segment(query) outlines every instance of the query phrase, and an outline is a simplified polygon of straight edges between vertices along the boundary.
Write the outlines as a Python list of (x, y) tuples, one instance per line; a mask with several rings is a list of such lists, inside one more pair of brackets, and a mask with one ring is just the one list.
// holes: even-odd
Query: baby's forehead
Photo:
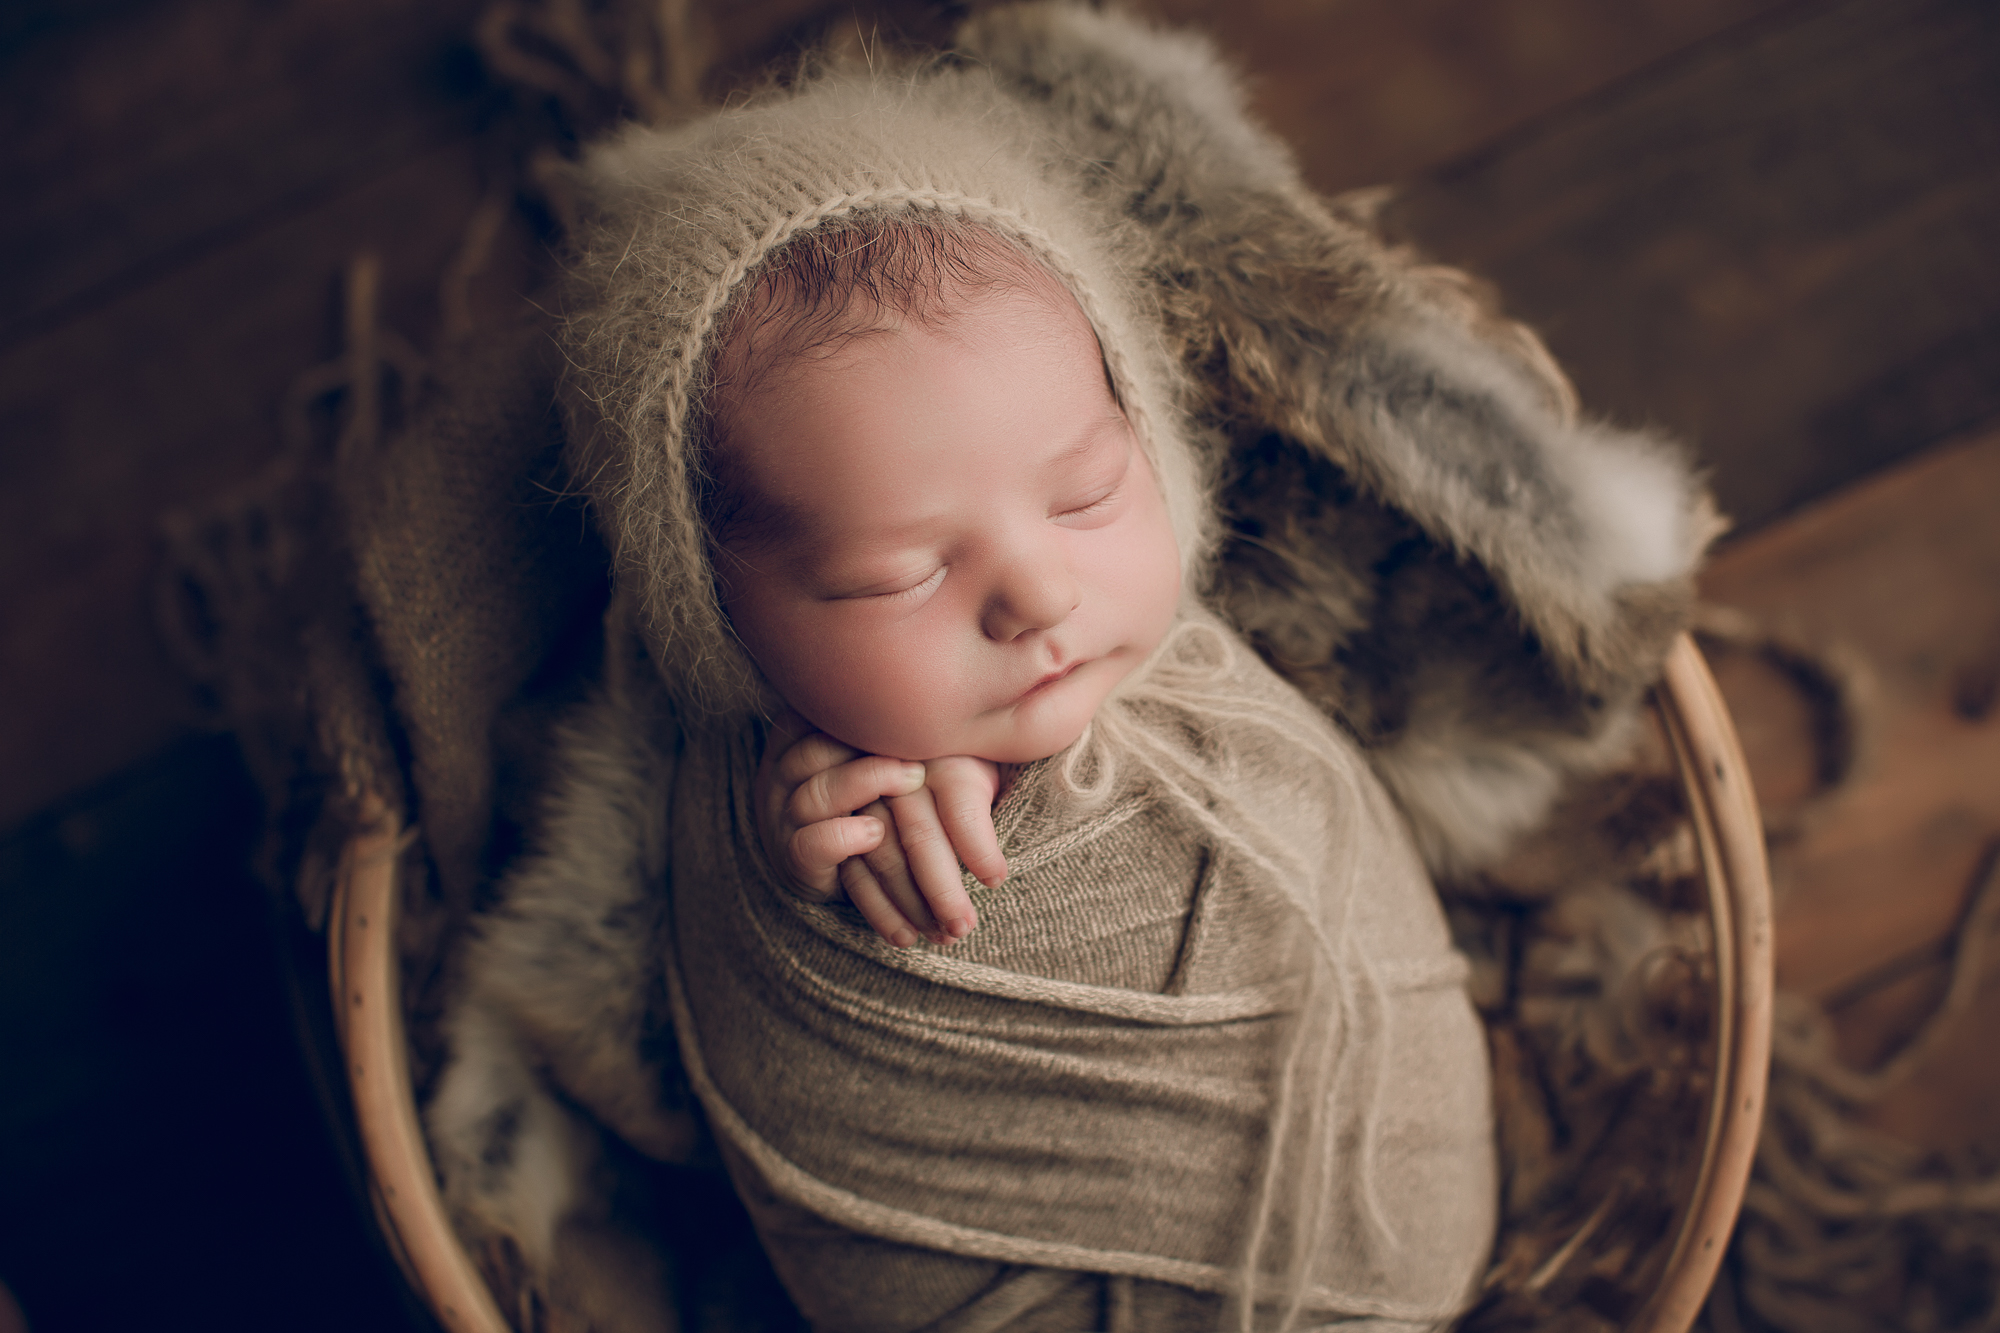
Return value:
[(742, 412), (767, 405), (770, 396), (793, 394), (812, 370), (846, 366), (900, 332), (916, 328), (976, 349), (1006, 340), (1073, 344), (1077, 357), (1101, 372), (1114, 402), (1117, 398), (1092, 324), (1069, 288), (1036, 259), (986, 229), (901, 223), (871, 231), (847, 231), (805, 238), (782, 250), (751, 278), (721, 322), (705, 396), (706, 448), (713, 464), (724, 459)]
[[(947, 292), (919, 312), (871, 305), (850, 307), (839, 325), (787, 329), (786, 320), (811, 321), (812, 307), (771, 310), (759, 340), (743, 339), (732, 374), (716, 386), (707, 445), (712, 463), (727, 468), (751, 437), (767, 449), (773, 438), (786, 438), (788, 452), (823, 423), (829, 398), (840, 399), (851, 413), (855, 398), (840, 391), (862, 382), (886, 399), (928, 394), (932, 402), (956, 405), (984, 385), (1007, 382), (1023, 398), (1044, 396), (1057, 384), (1081, 388), (1065, 400), (1087, 415), (1123, 420), (1122, 407), (1094, 329), (1075, 299), (1052, 278), (1032, 284), (1009, 280)], [(1029, 348), (1045, 354), (1034, 368), (1024, 368), (1014, 354)]]
[[(984, 229), (909, 225), (807, 238), (782, 252), (749, 280), (744, 293), (722, 324), (706, 406), (699, 483), (711, 537), (733, 546), (791, 526), (790, 506), (770, 491), (771, 441), (783, 436), (788, 457), (810, 436), (838, 382), (862, 379), (892, 396), (937, 379), (938, 358), (909, 354), (916, 344), (950, 344), (964, 354), (947, 360), (998, 376), (1008, 347), (1038, 346), (1050, 349), (1060, 379), (1074, 366), (1102, 385), (1104, 411), (1123, 420), (1095, 329), (1073, 294), (1039, 261)], [(1022, 383), (1021, 395), (1035, 395), (1048, 386)]]

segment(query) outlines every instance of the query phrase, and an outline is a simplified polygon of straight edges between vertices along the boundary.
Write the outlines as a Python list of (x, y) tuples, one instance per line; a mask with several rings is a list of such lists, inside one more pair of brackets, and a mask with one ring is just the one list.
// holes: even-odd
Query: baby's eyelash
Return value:
[(1093, 513), (1110, 505), (1117, 497), (1119, 493), (1115, 488), (1087, 504), (1069, 510), (1059, 511), (1057, 517), (1069, 517)]
[(922, 581), (910, 587), (892, 592), (876, 595), (878, 599), (907, 599), (930, 590), (942, 579), (946, 571), (946, 567), (941, 565)]

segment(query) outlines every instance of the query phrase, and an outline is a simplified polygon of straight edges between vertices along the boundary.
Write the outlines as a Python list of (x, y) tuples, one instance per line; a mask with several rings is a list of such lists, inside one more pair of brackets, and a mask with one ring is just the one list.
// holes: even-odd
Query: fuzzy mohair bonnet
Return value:
[(1189, 585), (1211, 544), (1211, 510), (1177, 391), (1176, 375), (1141, 286), (1117, 265), (1108, 237), (1121, 223), (1092, 212), (1037, 164), (1057, 150), (981, 67), (936, 65), (902, 73), (837, 72), (670, 132), (636, 127), (589, 152), (574, 175), (580, 202), (562, 343), (569, 363), (561, 393), (574, 469), (596, 507), (613, 549), (622, 598), (688, 720), (769, 712), (776, 699), (728, 626), (718, 595), (700, 512), (696, 429), (731, 304), (785, 245), (815, 230), (888, 219), (980, 227), (1038, 262), (1071, 293), (1097, 335), (1109, 381), (1160, 481)]

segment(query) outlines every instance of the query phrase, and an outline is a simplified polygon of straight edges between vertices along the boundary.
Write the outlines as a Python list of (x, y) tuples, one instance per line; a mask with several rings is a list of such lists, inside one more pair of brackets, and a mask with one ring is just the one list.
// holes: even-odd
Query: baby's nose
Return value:
[(1020, 564), (1009, 569), (985, 607), (982, 627), (989, 638), (1006, 643), (1030, 631), (1051, 628), (1061, 623), (1078, 604), (1078, 588), (1065, 563), (1053, 560)]

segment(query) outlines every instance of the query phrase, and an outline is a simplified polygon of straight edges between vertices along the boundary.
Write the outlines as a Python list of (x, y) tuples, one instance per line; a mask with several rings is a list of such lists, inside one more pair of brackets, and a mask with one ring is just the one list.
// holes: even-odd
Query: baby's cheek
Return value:
[(1179, 606), (1182, 576), (1177, 546), (1162, 514), (1157, 521), (1141, 525), (1107, 553), (1105, 576), (1113, 590), (1111, 599), (1122, 622), (1121, 635), (1143, 651), (1149, 651), (1171, 624)]
[(986, 705), (975, 697), (978, 665), (959, 644), (937, 635), (915, 635), (885, 647), (875, 685), (869, 693), (871, 711), (885, 736), (894, 736), (899, 758), (928, 759), (964, 752), (963, 732), (968, 721)]
[(957, 721), (964, 716), (967, 666), (948, 644), (937, 642), (935, 637), (895, 627), (848, 626), (826, 626), (815, 649), (797, 656), (788, 682), (776, 681), (789, 703), (822, 730), (863, 751), (912, 759), (927, 759), (958, 752), (951, 745)]
[(817, 728), (854, 745), (854, 740), (846, 735), (846, 713), (856, 701), (857, 687), (857, 662), (839, 633), (841, 626), (811, 607), (773, 607), (746, 601), (730, 608), (736, 631), (760, 671), (790, 706)]

